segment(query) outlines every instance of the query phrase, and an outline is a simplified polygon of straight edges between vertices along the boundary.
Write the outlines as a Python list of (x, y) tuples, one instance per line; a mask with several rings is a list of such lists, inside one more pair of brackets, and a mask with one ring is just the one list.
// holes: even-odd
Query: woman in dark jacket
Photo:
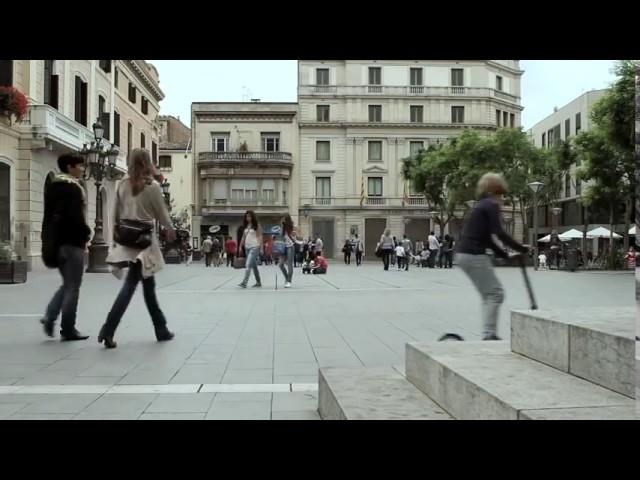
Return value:
[(486, 250), (490, 247), (499, 257), (508, 258), (508, 254), (494, 242), (492, 235), (496, 235), (503, 244), (524, 254), (528, 252), (527, 248), (516, 241), (503, 230), (501, 225), (500, 208), (503, 202), (503, 196), (507, 191), (507, 183), (501, 175), (493, 173), (486, 173), (480, 180), (478, 184), (478, 195), (480, 199), (472, 211), (467, 222), (464, 226), (457, 250), (456, 262), (472, 281), (482, 298), (483, 340), (501, 340), (497, 335), (497, 326), (499, 310), (504, 298), (504, 291), (495, 273), (491, 258), (486, 254)]

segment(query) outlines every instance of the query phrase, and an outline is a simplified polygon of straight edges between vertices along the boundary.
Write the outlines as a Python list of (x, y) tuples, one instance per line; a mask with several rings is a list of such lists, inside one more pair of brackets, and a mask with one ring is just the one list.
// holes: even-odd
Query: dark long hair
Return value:
[(294, 227), (293, 221), (290, 215), (291, 214), (286, 214), (282, 223), (283, 231), (284, 234), (291, 235), (293, 231)]
[(243, 217), (243, 229), (245, 229), (248, 227), (248, 223), (246, 219), (248, 213), (251, 217), (251, 227), (255, 230), (259, 229), (258, 228), (258, 221), (255, 213), (253, 210), (250, 210), (246, 211)]

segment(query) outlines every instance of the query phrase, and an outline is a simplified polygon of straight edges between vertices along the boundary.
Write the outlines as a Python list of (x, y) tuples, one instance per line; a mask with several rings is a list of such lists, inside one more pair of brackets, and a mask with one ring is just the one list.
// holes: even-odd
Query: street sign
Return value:
[(210, 226), (209, 231), (211, 233), (216, 233), (220, 231), (221, 229), (220, 225)]

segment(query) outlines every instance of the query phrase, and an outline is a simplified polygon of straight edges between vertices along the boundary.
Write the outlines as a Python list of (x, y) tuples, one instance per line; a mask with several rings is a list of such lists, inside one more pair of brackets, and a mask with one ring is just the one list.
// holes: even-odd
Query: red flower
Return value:
[(17, 121), (21, 121), (27, 113), (28, 109), (28, 101), (25, 95), (16, 88), (8, 86), (0, 86), (0, 111), (4, 112), (8, 114), (13, 114), (16, 118)]

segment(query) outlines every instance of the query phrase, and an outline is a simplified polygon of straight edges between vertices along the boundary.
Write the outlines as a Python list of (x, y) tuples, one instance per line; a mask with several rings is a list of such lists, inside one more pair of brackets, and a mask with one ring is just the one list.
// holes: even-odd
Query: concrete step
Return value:
[(635, 399), (635, 311), (633, 307), (622, 308), (597, 308), (543, 311), (513, 311), (511, 315), (511, 350), (515, 352), (610, 389)]
[(391, 367), (360, 367), (358, 368), (324, 368), (319, 371), (318, 399), (320, 417), (326, 420), (452, 420), (449, 415), (420, 391), (395, 369)]
[(634, 400), (605, 388), (512, 352), (507, 341), (478, 342), (408, 343), (406, 349), (406, 378), (456, 419), (488, 419), (513, 420), (526, 418), (529, 411), (552, 409), (574, 409), (584, 407), (634, 407)]

